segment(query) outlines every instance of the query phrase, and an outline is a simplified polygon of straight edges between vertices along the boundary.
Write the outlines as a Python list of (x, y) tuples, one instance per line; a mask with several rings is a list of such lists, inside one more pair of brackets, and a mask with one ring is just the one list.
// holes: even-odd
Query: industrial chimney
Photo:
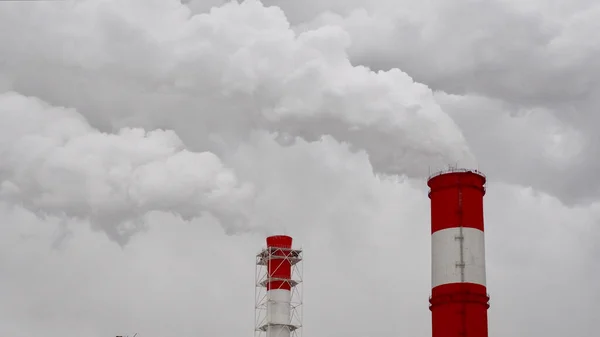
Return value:
[(488, 337), (487, 311), (490, 306), (486, 288), (485, 251), (484, 232), (483, 201), (486, 179), (484, 175), (476, 170), (451, 169), (434, 174), (428, 179), (429, 195), (431, 202), (432, 263), (432, 295), (430, 299), (430, 309), (432, 313), (432, 337)]
[(292, 237), (283, 235), (277, 235), (266, 238), (267, 247), (256, 256), (256, 274), (255, 337), (301, 337), (302, 315), (302, 250), (292, 248)]

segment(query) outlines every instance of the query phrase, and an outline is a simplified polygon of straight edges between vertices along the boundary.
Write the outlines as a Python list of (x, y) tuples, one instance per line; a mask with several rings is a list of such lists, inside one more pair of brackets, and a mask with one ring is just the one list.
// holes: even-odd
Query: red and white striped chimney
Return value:
[(291, 307), (291, 264), (287, 256), (292, 248), (292, 238), (288, 236), (271, 236), (266, 239), (268, 248), (271, 256), (268, 262), (268, 271), (269, 279), (267, 285), (267, 291), (269, 300), (268, 305), (268, 314), (270, 326), (267, 331), (267, 337), (287, 337), (291, 335), (289, 330)]
[(486, 288), (485, 250), (484, 229), (483, 202), (486, 177), (476, 170), (452, 169), (432, 175), (427, 182), (430, 188), (429, 197), (431, 201), (432, 265), (432, 295), (430, 299), (430, 309), (432, 313), (432, 337), (488, 337), (487, 311), (489, 307), (489, 299)]
[[(257, 266), (266, 266), (266, 275), (261, 276), (261, 271), (257, 272), (257, 285), (266, 288), (266, 295), (257, 295), (257, 328), (258, 336), (275, 337), (293, 337), (301, 326), (301, 316), (297, 310), (301, 303), (302, 298), (294, 298), (301, 293), (295, 288), (302, 280), (294, 278), (294, 268), (302, 259), (301, 250), (292, 248), (293, 239), (289, 236), (283, 235), (275, 235), (266, 238), (267, 248), (258, 255)], [(265, 316), (260, 313), (262, 308), (266, 310)]]

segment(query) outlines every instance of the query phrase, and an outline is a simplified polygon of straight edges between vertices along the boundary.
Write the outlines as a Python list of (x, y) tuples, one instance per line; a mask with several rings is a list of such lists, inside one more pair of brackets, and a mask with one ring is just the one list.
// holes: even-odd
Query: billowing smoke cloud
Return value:
[(12, 93), (0, 94), (0, 198), (19, 204), (40, 215), (62, 215), (90, 220), (94, 226), (104, 231), (114, 240), (122, 244), (126, 243), (130, 236), (141, 229), (144, 215), (151, 211), (171, 212), (187, 219), (200, 216), (206, 211), (218, 217), (227, 231), (243, 230), (249, 225), (244, 213), (253, 194), (252, 186), (238, 182), (235, 173), (223, 165), (218, 157), (209, 152), (193, 152), (186, 150), (182, 142), (173, 131), (156, 130), (148, 132), (142, 129), (124, 128), (114, 134), (102, 133), (92, 127), (74, 110), (52, 107), (39, 100)]
[[(254, 131), (275, 133), (282, 147), (301, 139), (312, 142), (329, 135), (358, 151), (366, 151), (375, 172), (420, 177), (449, 164), (474, 165), (474, 159), (459, 129), (437, 103), (431, 90), (398, 69), (374, 72), (365, 67), (352, 65), (346, 52), (352, 41), (343, 28), (325, 26), (298, 34), (292, 30), (284, 13), (278, 7), (267, 7), (255, 0), (228, 3), (207, 13), (193, 15), (188, 7), (175, 0), (87, 0), (71, 2), (29, 4), (26, 11), (22, 6), (4, 4), (0, 17), (1, 86), (6, 90), (39, 98), (48, 104), (12, 93), (1, 96), (2, 150), (1, 199), (19, 203), (37, 213), (86, 218), (122, 244), (143, 226), (143, 216), (151, 211), (173, 212), (185, 218), (198, 217), (204, 210), (218, 217), (229, 232), (269, 226), (255, 219), (270, 219), (269, 214), (253, 214), (252, 202), (257, 199), (252, 180), (242, 184), (219, 158), (225, 160), (251, 137)], [(20, 27), (19, 37), (9, 32), (11, 24)]]
[[(88, 0), (60, 5), (31, 6), (28, 11), (6, 10), (0, 15), (0, 21), (7, 25), (18, 22), (21, 36), (17, 39), (7, 33), (0, 33), (0, 37), (8, 42), (0, 47), (6, 66), (1, 69), (16, 91), (40, 97), (52, 103), (75, 107), (92, 122), (105, 128), (126, 126), (163, 127), (175, 129), (185, 142), (219, 153), (219, 148), (210, 142), (211, 134), (236, 144), (254, 129), (268, 130), (312, 140), (327, 134), (367, 151), (377, 172), (425, 176), (429, 167), (441, 167), (451, 164), (474, 165), (474, 160), (458, 128), (436, 103), (431, 90), (398, 69), (379, 72), (352, 65), (346, 52), (352, 42), (343, 28), (326, 26), (296, 34), (291, 28), (283, 12), (278, 7), (265, 7), (258, 1), (231, 2), (204, 14), (192, 15), (189, 8), (175, 0), (149, 1)], [(28, 59), (27, 67), (22, 66), (24, 56)]]
[[(461, 96), (457, 99), (438, 101), (444, 110), (453, 117), (463, 132), (481, 167), (498, 181), (529, 185), (555, 195), (568, 204), (587, 204), (600, 195), (600, 185), (596, 179), (589, 179), (600, 168), (597, 126), (598, 122), (597, 106), (600, 89), (600, 50), (597, 39), (591, 37), (598, 29), (600, 10), (598, 2), (586, 0), (552, 2), (503, 0), (479, 1), (449, 1), (331, 0), (311, 0), (303, 1), (265, 0), (266, 4), (279, 5), (289, 16), (297, 31), (336, 26), (342, 27), (351, 37), (352, 43), (348, 50), (352, 62), (376, 69), (401, 68), (417, 81), (425, 83), (435, 90)], [(563, 131), (549, 130), (545, 121), (541, 128), (525, 111), (533, 112)], [(463, 102), (471, 101), (471, 112), (468, 118)], [(552, 159), (542, 158), (549, 148)], [(542, 150), (533, 145), (546, 142)], [(550, 150), (558, 142), (563, 144)]]

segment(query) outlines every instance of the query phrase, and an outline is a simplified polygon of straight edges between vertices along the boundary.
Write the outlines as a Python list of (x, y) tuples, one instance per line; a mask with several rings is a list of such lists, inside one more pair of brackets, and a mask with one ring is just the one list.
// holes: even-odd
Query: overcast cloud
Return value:
[(526, 337), (593, 336), (600, 307), (600, 274), (595, 266), (600, 253), (600, 180), (594, 179), (600, 167), (600, 138), (597, 133), (600, 86), (600, 6), (592, 1), (466, 1), (318, 0), (294, 1), (148, 0), (69, 0), (60, 2), (0, 2), (0, 318), (0, 335), (20, 337), (109, 336), (138, 333), (140, 337), (179, 336), (247, 336), (253, 334), (254, 256), (268, 234), (288, 233), (306, 250), (304, 336), (430, 336), (430, 230), (426, 178), (431, 171), (454, 165), (479, 168), (489, 176), (485, 203), (490, 336)]

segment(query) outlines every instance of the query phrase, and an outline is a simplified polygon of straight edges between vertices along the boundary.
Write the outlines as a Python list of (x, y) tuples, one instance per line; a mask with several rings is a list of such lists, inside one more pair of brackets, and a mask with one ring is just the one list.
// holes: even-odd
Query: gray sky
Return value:
[(183, 5), (177, 0), (82, 0), (58, 2), (0, 3), (0, 293), (0, 335), (45, 337), (72, 336), (102, 337), (138, 333), (140, 337), (179, 336), (247, 336), (253, 334), (254, 256), (268, 234), (288, 233), (305, 249), (305, 336), (430, 336), (430, 249), (429, 206), (425, 181), (429, 172), (451, 164), (480, 168), (490, 177), (485, 203), (490, 336), (529, 337), (593, 336), (600, 307), (600, 274), (597, 270), (600, 210), (600, 181), (594, 178), (600, 165), (597, 131), (600, 85), (599, 40), (600, 6), (592, 1), (464, 1), (318, 0), (229, 3), (215, 0), (192, 0)]

